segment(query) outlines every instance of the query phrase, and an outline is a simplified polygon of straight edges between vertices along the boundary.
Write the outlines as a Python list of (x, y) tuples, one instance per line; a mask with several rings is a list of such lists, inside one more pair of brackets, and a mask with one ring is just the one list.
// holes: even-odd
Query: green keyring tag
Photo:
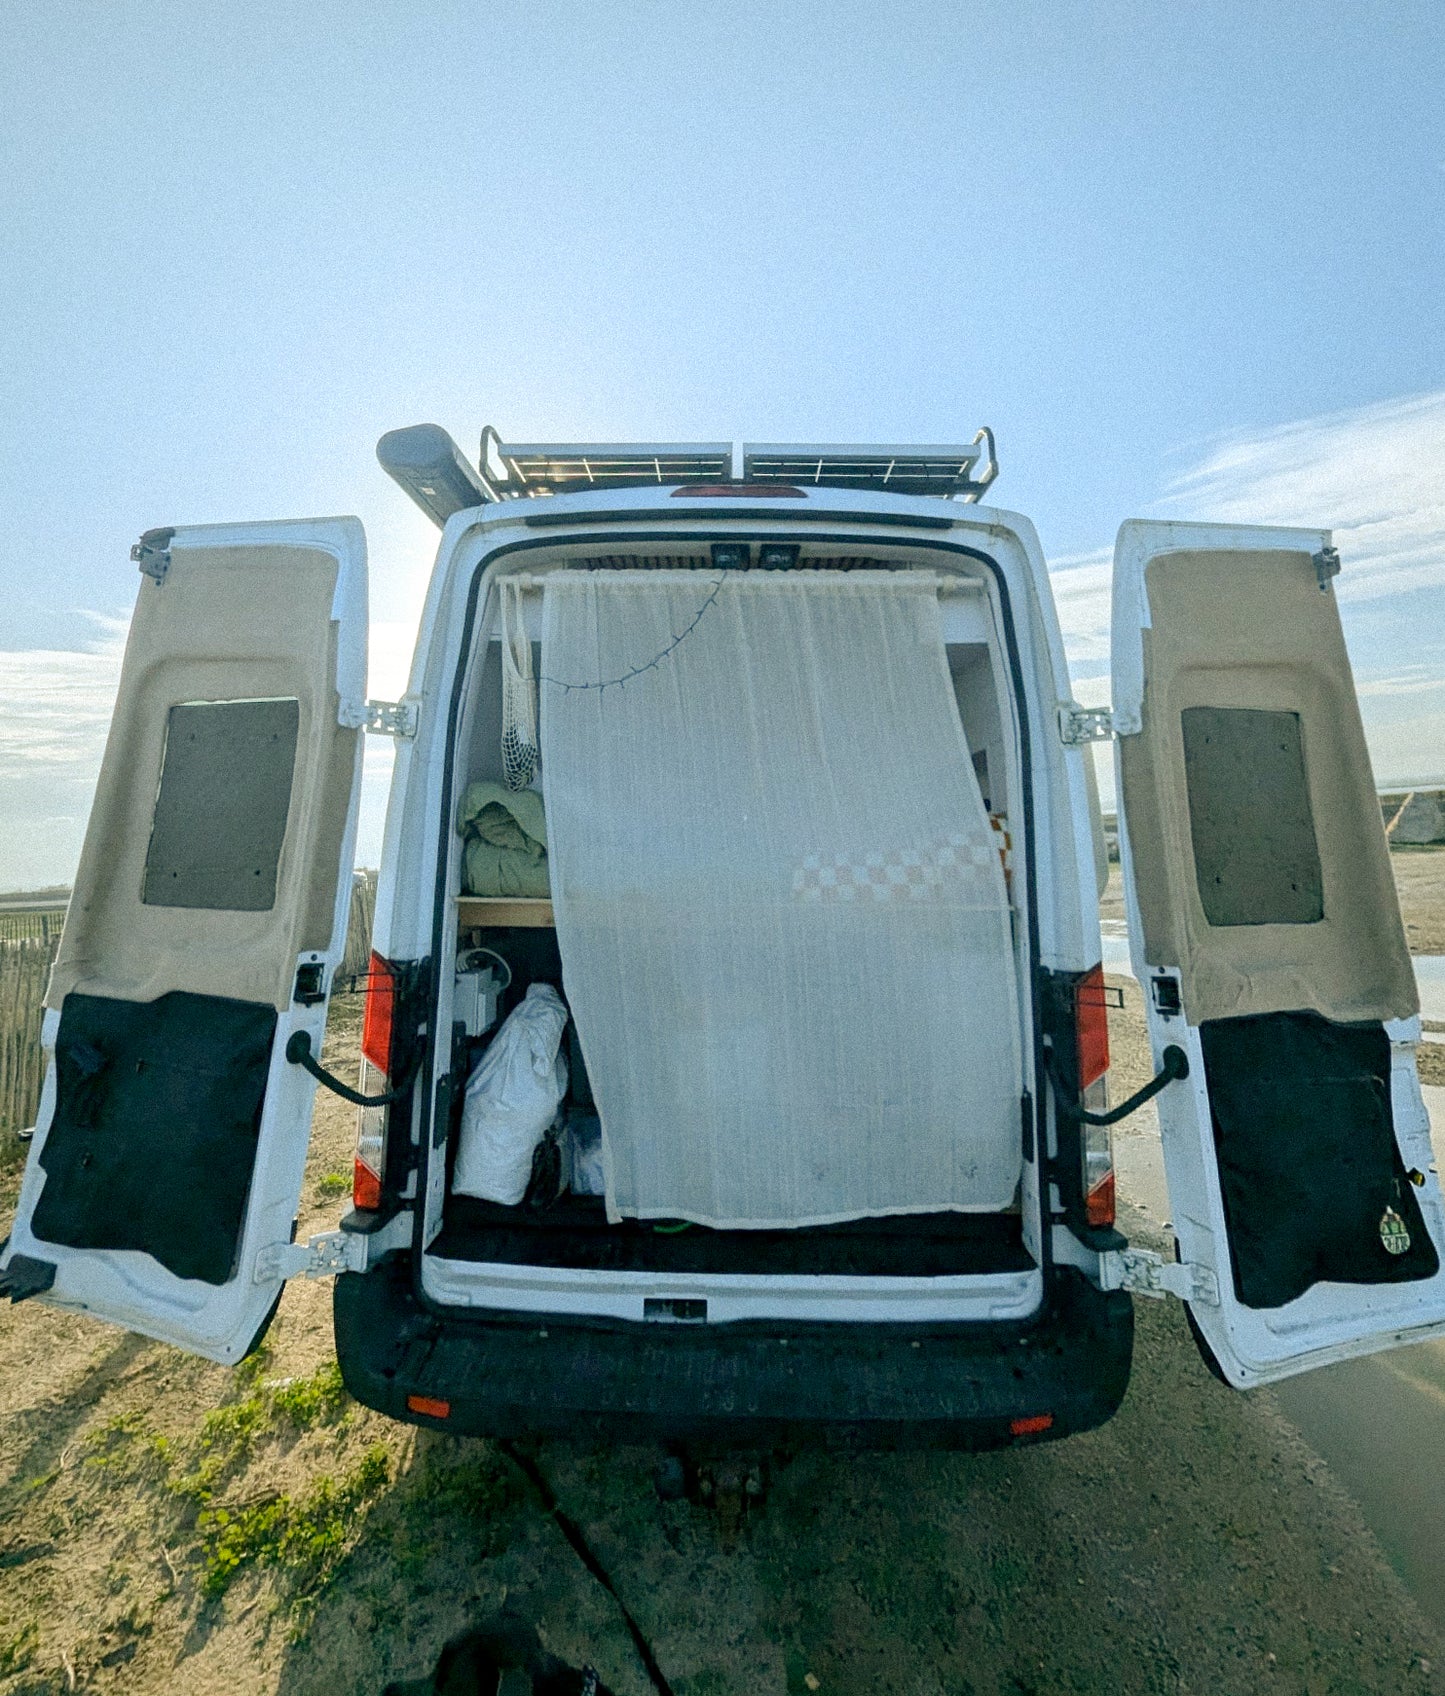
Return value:
[(1402, 1255), (1410, 1249), (1411, 1237), (1403, 1219), (1392, 1207), (1387, 1206), (1379, 1221), (1379, 1235), (1386, 1252), (1394, 1256)]

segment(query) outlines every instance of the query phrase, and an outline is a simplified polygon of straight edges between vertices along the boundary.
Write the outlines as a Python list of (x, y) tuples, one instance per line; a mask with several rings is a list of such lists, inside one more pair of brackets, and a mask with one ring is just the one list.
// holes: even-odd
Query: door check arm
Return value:
[(303, 1029), (292, 1034), (286, 1045), (285, 1056), (288, 1062), (299, 1065), (319, 1082), (346, 1101), (360, 1107), (380, 1107), (398, 1104), (410, 1095), (416, 1068), (412, 1067), (397, 1088), (389, 1092), (373, 1096), (366, 1096), (352, 1089), (319, 1063), (312, 1052), (310, 1034)]
[(1081, 1103), (1069, 1099), (1069, 1094), (1061, 1085), (1051, 1065), (1048, 1071), (1056, 1093), (1059, 1112), (1070, 1119), (1093, 1126), (1111, 1126), (1132, 1114), (1160, 1093), (1170, 1082), (1187, 1078), (1191, 1069), (1187, 1055), (1179, 1045), (1170, 1044), (1163, 1050), (1161, 1071), (1143, 1087), (1117, 1106), (1104, 1113), (1096, 1113), (1083, 1107)]

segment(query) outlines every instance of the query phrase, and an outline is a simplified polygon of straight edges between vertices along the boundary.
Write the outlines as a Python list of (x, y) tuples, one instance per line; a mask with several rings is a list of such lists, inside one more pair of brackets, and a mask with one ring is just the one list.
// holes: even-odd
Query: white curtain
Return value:
[(553, 894), (565, 983), (602, 1121), (609, 1217), (678, 1218), (728, 1228), (813, 1224), (913, 1210), (999, 1210), (1011, 1201), (1020, 1172), (1020, 1059), (1010, 922), (997, 840), (986, 816), (946, 666), (935, 578), (912, 573), (567, 572), (546, 578), (542, 647), (542, 764)]

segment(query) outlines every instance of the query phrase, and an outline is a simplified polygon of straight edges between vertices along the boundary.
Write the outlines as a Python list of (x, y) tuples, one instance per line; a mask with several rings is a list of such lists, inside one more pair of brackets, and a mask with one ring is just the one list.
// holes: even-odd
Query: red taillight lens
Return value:
[[(386, 1093), (391, 1070), (396, 983), (391, 964), (374, 952), (369, 963), (361, 1048), (360, 1089), (363, 1095), (373, 1096)], [(382, 1175), (385, 1169), (388, 1110), (384, 1105), (358, 1108), (357, 1138), (353, 1172), (353, 1207), (374, 1211), (382, 1205), (383, 1184)]]
[(1010, 1431), (1012, 1435), (1018, 1436), (1040, 1434), (1052, 1428), (1054, 1418), (1053, 1414), (1046, 1413), (1010, 1419)]
[(728, 483), (686, 485), (673, 491), (673, 498), (790, 498), (797, 499), (806, 498), (804, 491), (793, 486), (777, 484)]
[(395, 989), (395, 978), (390, 964), (373, 952), (369, 963), (361, 1048), (363, 1056), (382, 1074), (389, 1074), (391, 1066), (391, 1053)]
[(1095, 1227), (1113, 1227), (1116, 1215), (1116, 1182), (1114, 1170), (1110, 1169), (1088, 1189), (1085, 1199), (1085, 1211), (1088, 1224)]
[(442, 1420), (450, 1416), (450, 1404), (448, 1400), (416, 1394), (408, 1395), (406, 1404), (409, 1411)]
[(1109, 1067), (1109, 1047), (1107, 1013), (1102, 965), (1098, 965), (1079, 979), (1074, 988), (1078, 1083), (1081, 1092), (1102, 1077)]

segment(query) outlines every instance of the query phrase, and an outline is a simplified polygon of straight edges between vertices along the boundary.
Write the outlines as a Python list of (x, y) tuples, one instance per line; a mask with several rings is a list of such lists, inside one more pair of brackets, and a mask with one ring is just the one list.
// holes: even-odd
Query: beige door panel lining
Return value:
[[(164, 582), (144, 582), (131, 626), (113, 718), (65, 929), (46, 1001), (54, 1009), (71, 990), (143, 1002), (179, 989), (286, 1007), (290, 1001), (297, 953), (326, 950), (332, 941), (338, 868), (362, 732), (337, 724), (337, 628), (331, 616), (339, 566), (335, 555), (318, 547), (254, 543), (244, 547), (175, 547)], [(272, 908), (251, 912), (147, 905), (142, 894), (170, 708), (185, 702), (295, 698), (299, 704), (296, 756)]]
[[(1192, 1021), (1302, 1008), (1342, 1022), (1408, 1017), (1419, 1007), (1349, 663), (1333, 595), (1320, 590), (1311, 557), (1303, 552), (1190, 551), (1157, 556), (1145, 569), (1151, 627), (1143, 631), (1145, 683), (1141, 733), (1120, 740), (1122, 791), (1148, 963), (1180, 968), (1183, 1000)], [(1315, 923), (1210, 925), (1196, 879), (1181, 713), (1202, 706), (1298, 713), (1323, 889), (1323, 918)], [(1260, 794), (1260, 830), (1268, 831), (1270, 795)]]

